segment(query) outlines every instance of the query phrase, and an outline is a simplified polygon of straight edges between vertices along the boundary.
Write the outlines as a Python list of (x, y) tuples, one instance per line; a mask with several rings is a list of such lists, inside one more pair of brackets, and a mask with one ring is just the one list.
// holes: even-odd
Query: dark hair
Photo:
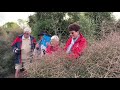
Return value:
[(68, 30), (71, 31), (76, 31), (76, 32), (80, 30), (80, 25), (79, 25), (75, 23), (72, 23), (74, 24), (70, 24), (68, 27)]
[(48, 31), (44, 30), (42, 31), (38, 34), (38, 36), (42, 36), (48, 33), (46, 32)]
[(37, 35), (39, 36), (43, 36), (45, 34), (41, 33), (39, 34)]
[(48, 31), (47, 30), (43, 30), (39, 35), (38, 33), (38, 36), (42, 36), (46, 35), (50, 37), (53, 35), (48, 34)]

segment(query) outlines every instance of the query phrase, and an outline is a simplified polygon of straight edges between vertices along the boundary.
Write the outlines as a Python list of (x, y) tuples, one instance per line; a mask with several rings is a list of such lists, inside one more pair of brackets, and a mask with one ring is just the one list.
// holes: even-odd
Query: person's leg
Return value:
[(20, 70), (18, 69), (16, 69), (15, 74), (15, 78), (19, 78), (20, 72)]
[(22, 68), (24, 68), (24, 71), (22, 73), (23, 77), (22, 75), (23, 78), (27, 76), (27, 74), (28, 62), (23, 62), (23, 64)]
[(20, 74), (21, 64), (16, 64), (15, 67), (15, 78), (19, 78), (20, 76)]

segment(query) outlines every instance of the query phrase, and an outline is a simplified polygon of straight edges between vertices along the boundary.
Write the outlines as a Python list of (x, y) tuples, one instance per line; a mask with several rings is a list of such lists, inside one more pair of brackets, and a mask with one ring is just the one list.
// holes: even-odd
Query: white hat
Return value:
[(53, 39), (57, 41), (59, 41), (59, 37), (56, 35), (52, 36), (51, 39), (52, 41)]
[(24, 33), (27, 32), (31, 33), (31, 28), (27, 27), (24, 28)]

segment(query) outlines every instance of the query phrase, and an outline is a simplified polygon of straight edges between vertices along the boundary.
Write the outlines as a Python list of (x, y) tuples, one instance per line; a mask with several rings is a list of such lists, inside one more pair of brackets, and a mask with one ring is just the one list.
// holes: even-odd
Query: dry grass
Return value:
[(44, 57), (40, 59), (35, 61), (30, 65), (28, 70), (29, 76), (26, 77), (29, 78), (120, 78), (120, 41), (120, 34), (118, 33), (112, 33), (108, 36), (104, 38), (106, 39), (100, 41), (96, 41), (90, 46), (87, 49), (84, 53), (79, 59), (75, 60), (71, 59), (71, 60), (67, 58), (67, 56), (64, 51), (56, 53), (51, 56), (47, 55)]
[(80, 58), (81, 60), (85, 60), (86, 61), (85, 66), (88, 73), (89, 74), (91, 75), (88, 77), (95, 78), (119, 78), (120, 76), (120, 65), (119, 67), (120, 61), (120, 37), (119, 33), (111, 33), (110, 35), (105, 38), (105, 39), (98, 42), (96, 42), (88, 48), (85, 54), (85, 55)]

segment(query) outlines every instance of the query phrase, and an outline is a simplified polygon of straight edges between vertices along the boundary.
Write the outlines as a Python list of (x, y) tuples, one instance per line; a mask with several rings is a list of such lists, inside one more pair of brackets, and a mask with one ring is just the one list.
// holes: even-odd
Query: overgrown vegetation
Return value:
[(0, 77), (4, 77), (3, 78), (10, 75), (10, 74), (14, 73), (14, 54), (13, 56), (11, 45), (16, 36), (17, 36), (22, 33), (22, 31), (19, 26), (15, 28), (11, 26), (10, 29), (11, 27), (11, 29), (8, 34), (8, 30), (10, 28), (5, 27), (1, 27), (0, 30)]
[(120, 33), (116, 32), (118, 33), (111, 33), (104, 39), (100, 41), (95, 41), (93, 42), (95, 43), (88, 47), (88, 48), (85, 52), (79, 59), (75, 60), (66, 58), (66, 54), (64, 52), (60, 52), (56, 53), (51, 56), (44, 57), (39, 60), (34, 61), (33, 63), (29, 65), (28, 74), (27, 78), (119, 78), (120, 76), (120, 65), (119, 67), (120, 61), (120, 41), (119, 43), (120, 37)]
[[(81, 28), (80, 32), (87, 38), (88, 44), (88, 48), (84, 54), (79, 59), (75, 60), (70, 60), (66, 58), (66, 54), (63, 52), (59, 52), (59, 55), (55, 55), (47, 57), (43, 57), (42, 59), (34, 61), (30, 66), (28, 71), (29, 75), (28, 77), (33, 78), (31, 77), (36, 78), (40, 77), (45, 78), (55, 78), (59, 77), (64, 78), (68, 77), (71, 78), (82, 78), (86, 77), (89, 78), (93, 77), (97, 78), (116, 77), (120, 77), (119, 74), (120, 69), (119, 68), (119, 51), (120, 42), (119, 44), (120, 34), (120, 21), (115, 21), (112, 15), (112, 12), (35, 12), (37, 13), (29, 17), (28, 25), (32, 28), (32, 35), (36, 37), (37, 41), (38, 39), (38, 33), (39, 33), (44, 30), (47, 30), (49, 34), (53, 35), (56, 34), (59, 36), (62, 43), (63, 45), (69, 37), (69, 33), (67, 29), (68, 25), (72, 23), (76, 23), (80, 24)], [(11, 47), (11, 44), (16, 37), (18, 35), (22, 33), (22, 28), (21, 30), (20, 26), (13, 22), (8, 22), (0, 28), (0, 77), (5, 77), (9, 75), (14, 72), (14, 58)], [(23, 25), (22, 23), (21, 21), (21, 25)]]

